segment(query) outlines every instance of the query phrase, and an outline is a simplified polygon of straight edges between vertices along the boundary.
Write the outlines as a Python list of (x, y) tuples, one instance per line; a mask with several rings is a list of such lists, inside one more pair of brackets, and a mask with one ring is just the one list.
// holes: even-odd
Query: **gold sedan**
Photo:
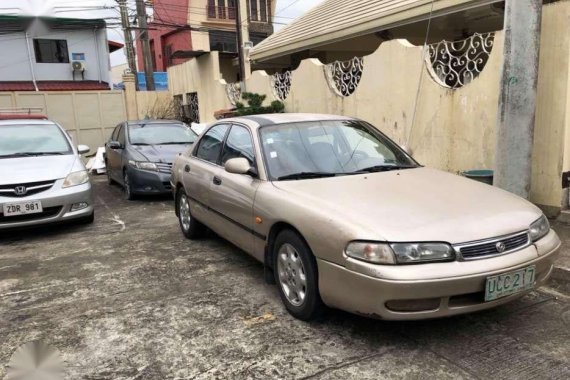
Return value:
[(171, 180), (176, 199), (176, 211), (183, 234), (190, 239), (198, 238), (207, 227), (262, 262), (268, 279), (276, 281), (284, 305), (293, 316), (305, 320), (313, 318), (328, 306), (367, 316), (397, 320), (441, 317), (487, 309), (512, 301), (544, 283), (550, 276), (560, 241), (540, 209), (523, 199), (494, 187), (420, 165), (395, 143), (366, 122), (341, 116), (298, 114), (277, 114), (228, 119), (212, 125), (204, 132), (191, 150), (176, 159)]

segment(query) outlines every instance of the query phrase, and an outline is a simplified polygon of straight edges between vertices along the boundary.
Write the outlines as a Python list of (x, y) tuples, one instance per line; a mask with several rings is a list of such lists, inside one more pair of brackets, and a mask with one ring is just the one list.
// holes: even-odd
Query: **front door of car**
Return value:
[(217, 233), (249, 253), (253, 253), (254, 241), (254, 221), (253, 208), (255, 194), (260, 183), (258, 179), (249, 175), (228, 173), (222, 168), (229, 159), (236, 158), (246, 158), (252, 167), (256, 167), (252, 136), (249, 129), (241, 125), (232, 125), (225, 141), (220, 160), (221, 168), (215, 175), (211, 184), (210, 201), (211, 208), (218, 216), (218, 223), (223, 226), (222, 231)]
[(124, 137), (124, 124), (119, 124), (115, 129), (108, 144), (106, 152), (107, 157), (107, 165), (106, 170), (110, 173), (112, 178), (119, 181), (123, 178), (122, 177), (119, 172), (121, 167), (122, 157), (124, 146), (120, 148), (116, 147), (111, 148), (111, 143), (118, 142), (120, 136), (122, 132)]
[(204, 223), (215, 229), (211, 224), (216, 222), (217, 218), (215, 218), (210, 209), (210, 188), (213, 183), (214, 177), (221, 169), (219, 162), (225, 136), (229, 128), (229, 124), (219, 124), (210, 128), (199, 141), (197, 146), (188, 162), (184, 165), (182, 178), (185, 190), (191, 201), (191, 210), (194, 217)]

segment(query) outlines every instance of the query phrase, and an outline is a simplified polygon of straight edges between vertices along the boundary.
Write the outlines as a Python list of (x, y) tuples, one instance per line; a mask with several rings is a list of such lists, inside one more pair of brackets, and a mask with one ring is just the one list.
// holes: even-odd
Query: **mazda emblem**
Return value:
[(14, 188), (14, 193), (19, 196), (23, 196), (26, 195), (28, 191), (26, 187), (24, 186), (18, 186)]
[(498, 244), (497, 242), (495, 246), (497, 251), (497, 252), (501, 253), (505, 251), (506, 247), (504, 243), (502, 242), (498, 242)]

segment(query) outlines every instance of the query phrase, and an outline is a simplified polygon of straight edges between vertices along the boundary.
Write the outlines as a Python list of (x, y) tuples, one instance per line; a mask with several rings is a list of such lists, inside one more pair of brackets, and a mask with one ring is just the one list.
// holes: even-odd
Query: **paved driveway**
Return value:
[(167, 199), (127, 202), (122, 200), (120, 188), (108, 187), (100, 176), (96, 181), (96, 222), (93, 226), (59, 228), (0, 236), (0, 379), (4, 376), (6, 365), (15, 349), (26, 342), (40, 339), (58, 348), (64, 358), (68, 379), (264, 379), (283, 378), (346, 379), (413, 378), (438, 379), (537, 378), (570, 379), (570, 295), (548, 288), (496, 310), (442, 320), (402, 323), (371, 320), (334, 310), (321, 320), (310, 324), (292, 319), (281, 306), (276, 287), (264, 283), (262, 265), (213, 235), (197, 243), (185, 240), (179, 231), (171, 201)]

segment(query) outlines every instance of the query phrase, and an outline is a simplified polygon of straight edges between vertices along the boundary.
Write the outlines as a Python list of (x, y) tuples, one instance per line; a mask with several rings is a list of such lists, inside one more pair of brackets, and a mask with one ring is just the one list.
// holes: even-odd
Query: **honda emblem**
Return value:
[(14, 188), (14, 193), (18, 196), (22, 196), (26, 195), (28, 191), (26, 187), (24, 186), (18, 186)]

